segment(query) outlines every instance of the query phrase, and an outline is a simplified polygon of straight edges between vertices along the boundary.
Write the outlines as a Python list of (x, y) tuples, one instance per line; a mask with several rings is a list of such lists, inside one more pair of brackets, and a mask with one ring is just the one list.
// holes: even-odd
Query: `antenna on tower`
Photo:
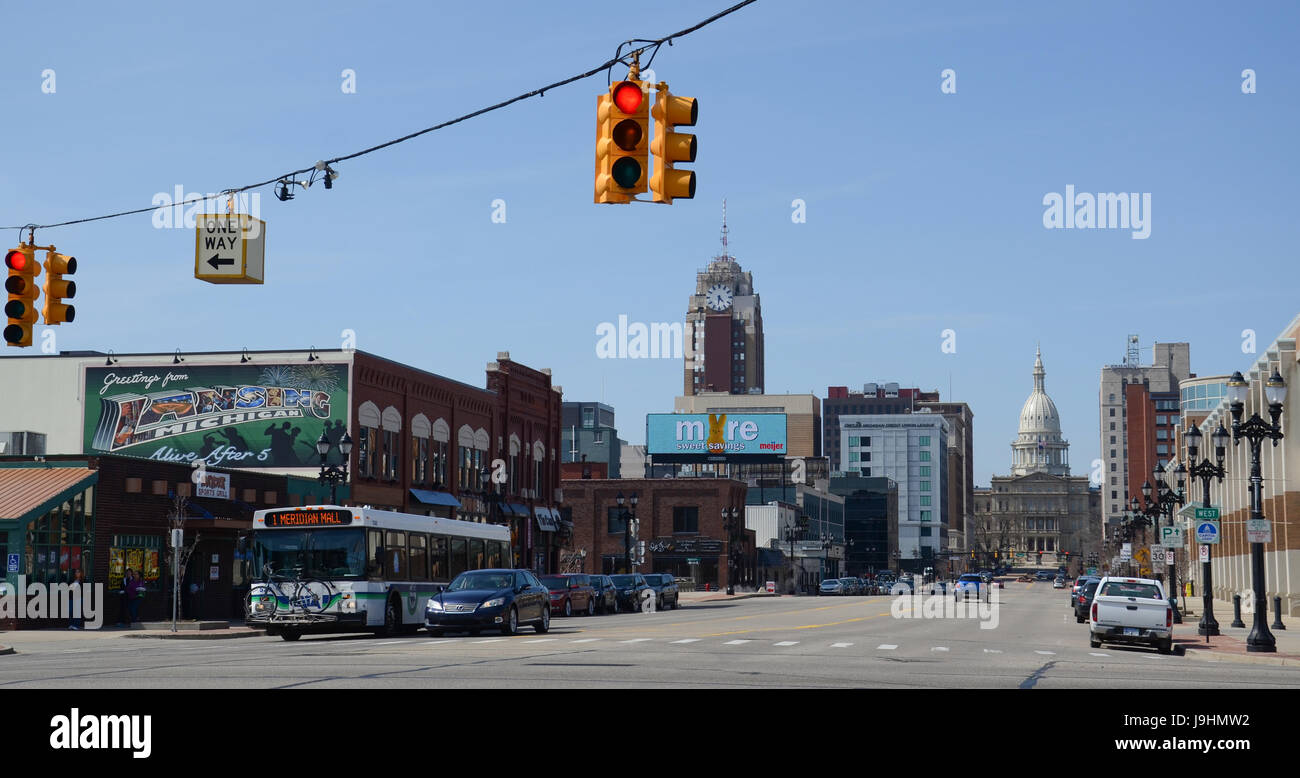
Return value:
[(1137, 367), (1140, 362), (1139, 336), (1136, 334), (1130, 334), (1127, 338), (1126, 347), (1125, 366), (1132, 367)]
[(722, 259), (730, 259), (728, 247), (728, 237), (729, 231), (726, 218), (726, 200), (724, 197), (723, 208), (723, 218), (721, 232), (722, 253), (721, 256)]

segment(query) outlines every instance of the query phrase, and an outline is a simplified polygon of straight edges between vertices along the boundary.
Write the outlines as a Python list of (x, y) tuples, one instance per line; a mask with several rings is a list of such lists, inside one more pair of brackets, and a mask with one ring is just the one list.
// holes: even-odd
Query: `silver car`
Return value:
[(841, 595), (846, 593), (844, 583), (839, 579), (828, 578), (822, 581), (819, 588), (819, 595)]

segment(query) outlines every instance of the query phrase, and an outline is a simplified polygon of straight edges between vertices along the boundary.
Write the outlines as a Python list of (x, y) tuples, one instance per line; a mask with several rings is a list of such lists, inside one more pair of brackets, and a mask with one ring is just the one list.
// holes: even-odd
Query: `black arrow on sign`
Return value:
[(232, 258), (223, 258), (216, 254), (215, 254), (206, 262), (215, 270), (219, 269), (223, 265), (233, 265), (236, 259)]

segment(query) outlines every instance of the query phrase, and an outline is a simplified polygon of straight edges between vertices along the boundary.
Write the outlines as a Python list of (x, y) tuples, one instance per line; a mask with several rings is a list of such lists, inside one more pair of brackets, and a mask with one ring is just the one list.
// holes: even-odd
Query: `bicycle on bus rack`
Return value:
[(267, 624), (302, 624), (337, 620), (337, 615), (325, 613), (338, 592), (330, 583), (317, 579), (275, 574), (267, 564), (263, 569), (264, 581), (254, 583), (245, 605), (246, 621)]

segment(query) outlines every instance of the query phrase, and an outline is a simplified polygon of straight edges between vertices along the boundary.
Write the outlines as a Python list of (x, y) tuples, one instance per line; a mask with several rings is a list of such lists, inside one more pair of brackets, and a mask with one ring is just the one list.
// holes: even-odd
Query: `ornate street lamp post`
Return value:
[[(1228, 435), (1221, 422), (1211, 436), (1214, 447), (1214, 462), (1207, 458), (1199, 458), (1200, 446), (1203, 437), (1199, 427), (1194, 427), (1186, 433), (1188, 457), (1192, 464), (1189, 471), (1192, 477), (1201, 479), (1203, 489), (1202, 508), (1211, 509), (1210, 483), (1211, 479), (1216, 479), (1221, 483), (1226, 473), (1224, 465)], [(1212, 572), (1210, 557), (1212, 546), (1206, 545), (1207, 557), (1202, 563), (1203, 612), (1198, 627), (1198, 634), (1205, 636), (1216, 636), (1220, 634), (1218, 623), (1213, 612)]]
[(337, 505), (337, 484), (346, 482), (349, 461), (353, 443), (346, 430), (338, 442), (341, 459), (341, 465), (326, 465), (326, 457), (334, 446), (323, 431), (316, 443), (316, 449), (321, 458), (320, 472), (317, 481), (322, 485), (329, 484), (331, 488), (331, 505)]
[[(1262, 512), (1262, 479), (1260, 457), (1263, 440), (1271, 440), (1275, 448), (1283, 437), (1280, 422), (1286, 387), (1276, 368), (1265, 384), (1265, 392), (1270, 421), (1266, 422), (1255, 411), (1247, 421), (1241, 422), (1249, 388), (1240, 371), (1235, 372), (1226, 385), (1232, 420), (1232, 431), (1234, 447), (1244, 438), (1249, 442), (1251, 457), (1250, 482), (1250, 521), (1255, 522), (1266, 522)], [(1266, 618), (1265, 568), (1262, 543), (1251, 543), (1251, 560), (1254, 600), (1254, 624), (1246, 642), (1248, 652), (1276, 652), (1275, 638), (1269, 630)]]
[(736, 541), (739, 531), (741, 513), (736, 507), (722, 508), (721, 515), (727, 536), (727, 552), (728, 574), (726, 593), (733, 596), (736, 590), (734, 585), (739, 553), (735, 547)]
[(635, 512), (638, 501), (637, 493), (633, 492), (629, 500), (631, 511), (623, 510), (625, 503), (625, 498), (621, 490), (616, 497), (616, 502), (620, 510), (620, 517), (624, 524), (625, 556), (625, 573), (633, 573), (632, 545), (638, 528)]
[[(1161, 515), (1168, 515), (1170, 527), (1174, 527), (1174, 509), (1183, 503), (1185, 495), (1185, 468), (1180, 462), (1175, 471), (1177, 477), (1177, 489), (1170, 489), (1163, 479), (1164, 471), (1158, 464), (1153, 470), (1153, 476), (1156, 480), (1156, 487), (1152, 486), (1150, 482), (1145, 482), (1142, 487), (1143, 496), (1146, 501), (1148, 515), (1152, 515), (1155, 520), (1154, 541), (1161, 541), (1159, 519)], [(1181, 614), (1177, 605), (1176, 592), (1176, 569), (1174, 565), (1168, 565), (1169, 574), (1165, 577), (1169, 580), (1168, 595), (1174, 623), (1182, 623)], [(1175, 554), (1174, 549), (1166, 548), (1164, 553)]]
[(789, 555), (791, 572), (791, 585), (790, 594), (796, 594), (798, 585), (795, 567), (794, 542), (798, 538), (801, 531), (806, 527), (807, 518), (801, 516), (796, 519), (796, 523), (786, 527), (784, 534), (785, 540), (789, 543), (790, 549)]

